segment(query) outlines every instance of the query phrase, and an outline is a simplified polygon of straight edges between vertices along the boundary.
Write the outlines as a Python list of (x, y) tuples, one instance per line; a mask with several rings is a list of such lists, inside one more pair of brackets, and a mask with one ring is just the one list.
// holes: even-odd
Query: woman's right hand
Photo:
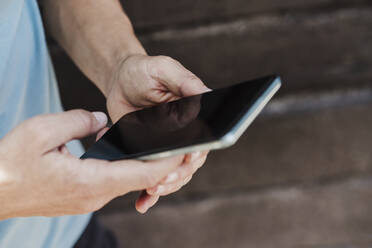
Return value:
[(70, 154), (65, 145), (68, 141), (81, 138), (99, 131), (105, 127), (108, 118), (102, 113), (98, 112), (93, 113), (82, 110), (74, 110), (56, 114), (41, 115), (25, 121), (0, 140), (0, 200), (1, 204), (0, 213), (0, 220), (16, 217), (41, 216), (52, 216), (71, 215), (88, 213), (99, 209), (112, 199), (132, 191), (142, 190), (156, 186), (162, 179), (182, 165), (185, 156), (179, 156), (161, 160), (147, 162), (128, 160), (113, 162), (92, 159), (82, 160)]

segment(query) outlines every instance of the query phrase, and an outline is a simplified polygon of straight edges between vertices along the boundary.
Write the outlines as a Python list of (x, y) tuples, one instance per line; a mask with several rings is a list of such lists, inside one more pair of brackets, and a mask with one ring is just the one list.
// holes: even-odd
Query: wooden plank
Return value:
[(372, 61), (372, 36), (370, 29), (372, 22), (372, 9), (352, 9), (314, 15), (290, 14), (283, 16), (265, 16), (228, 23), (202, 26), (195, 29), (171, 30), (157, 32), (140, 37), (150, 54), (166, 54), (179, 60), (187, 67), (198, 75), (211, 87), (220, 87), (225, 85), (268, 74), (276, 73), (282, 75), (285, 83), (282, 92), (301, 89), (338, 87), (344, 85), (349, 85), (371, 83), (372, 75), (370, 68)]
[(104, 215), (100, 215), (103, 222), (115, 231), (121, 243), (121, 247), (176, 247), (180, 248), (199, 247), (206, 247), (223, 248), (228, 247), (241, 248), (245, 247), (266, 248), (315, 248), (370, 247), (372, 240), (372, 177), (361, 178), (319, 186), (279, 188), (245, 194), (230, 195), (223, 197), (217, 197), (181, 205), (160, 206), (151, 210), (148, 214), (141, 216), (133, 211)]
[[(353, 9), (315, 15), (294, 15), (262, 17), (215, 25), (202, 26), (196, 29), (169, 30), (157, 32), (140, 37), (150, 54), (154, 55), (161, 54), (172, 56), (180, 61), (194, 73), (202, 78), (207, 85), (213, 88), (219, 87), (268, 74), (276, 73), (282, 75), (284, 83), (281, 93), (291, 92), (297, 90), (308, 90), (325, 89), (341, 87), (357, 87), (357, 85), (372, 85), (372, 72), (370, 68), (372, 64), (372, 34), (369, 29), (372, 24), (372, 9)], [(63, 92), (72, 92), (79, 81), (80, 92), (92, 92), (95, 96), (99, 95), (93, 89), (88, 82), (58, 49), (51, 49), (57, 73)], [(66, 105), (73, 106), (72, 102)]]
[(348, 6), (358, 6), (362, 4), (368, 5), (369, 1), (365, 0), (314, 0), (310, 1), (302, 0), (283, 0), (279, 1), (265, 0), (215, 0), (211, 1), (191, 0), (181, 0), (177, 1), (169, 0), (158, 1), (136, 0), (121, 0), (123, 6), (138, 30), (156, 27), (166, 27), (185, 24), (195, 25), (199, 22), (218, 21), (226, 19), (230, 19), (243, 16), (249, 16), (258, 14), (274, 12), (297, 11), (306, 11), (314, 9), (331, 8), (338, 8)]

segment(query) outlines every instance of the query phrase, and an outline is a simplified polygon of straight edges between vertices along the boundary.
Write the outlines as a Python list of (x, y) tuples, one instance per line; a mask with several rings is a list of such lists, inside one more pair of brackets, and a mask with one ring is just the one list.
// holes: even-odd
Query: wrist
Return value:
[(125, 65), (128, 60), (132, 57), (137, 56), (147, 56), (147, 53), (143, 47), (139, 44), (139, 46), (128, 49), (123, 48), (121, 49), (117, 49), (116, 55), (112, 57), (112, 60), (110, 68), (106, 73), (104, 82), (102, 84), (103, 86), (101, 90), (104, 96), (107, 98), (114, 85), (118, 80), (121, 71)]

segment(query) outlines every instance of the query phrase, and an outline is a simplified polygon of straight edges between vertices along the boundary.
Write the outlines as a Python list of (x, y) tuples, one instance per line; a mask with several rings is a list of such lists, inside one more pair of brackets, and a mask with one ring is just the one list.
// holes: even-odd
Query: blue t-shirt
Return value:
[[(33, 116), (48, 113), (53, 113), (62, 111), (56, 80), (46, 45), (42, 22), (36, 0), (0, 0), (0, 139), (19, 123)], [(38, 217), (9, 219), (4, 221), (0, 221), (0, 247), (13, 248), (44, 248), (59, 247), (64, 248), (72, 247), (83, 231), (91, 215), (80, 215), (78, 216), (66, 216), (54, 218)], [(78, 156), (84, 152), (79, 141), (69, 142), (68, 147), (71, 152)], [(0, 207), (7, 203), (1, 202)]]

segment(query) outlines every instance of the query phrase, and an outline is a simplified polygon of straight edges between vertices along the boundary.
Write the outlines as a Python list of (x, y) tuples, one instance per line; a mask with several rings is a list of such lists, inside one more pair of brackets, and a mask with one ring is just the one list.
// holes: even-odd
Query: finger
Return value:
[(112, 194), (114, 197), (122, 195), (132, 191), (137, 191), (153, 187), (159, 183), (166, 175), (172, 172), (182, 164), (184, 155), (160, 160), (144, 162), (142, 161), (128, 160), (112, 162), (90, 159), (83, 160), (84, 166), (80, 166), (82, 169), (81, 174), (86, 180)]
[(162, 180), (159, 184), (154, 187), (150, 188), (147, 189), (147, 193), (150, 195), (166, 195), (170, 193), (170, 192), (174, 192), (174, 189), (179, 187), (179, 185), (183, 185), (184, 181), (195, 173), (204, 163), (206, 159), (206, 156), (204, 156), (197, 159), (197, 160), (193, 162), (188, 164), (184, 164), (180, 167), (174, 172), (169, 175), (168, 176), (165, 180)]
[(51, 150), (56, 148), (72, 140), (84, 137), (98, 131), (106, 125), (107, 121), (107, 116), (101, 112), (93, 112), (93, 113), (83, 110), (73, 110), (56, 114), (43, 115), (35, 117), (25, 122), (26, 130), (30, 135), (25, 135), (25, 137), (29, 137), (31, 143), (38, 142), (43, 146), (42, 149)]
[(138, 212), (143, 214), (147, 212), (149, 208), (150, 208), (155, 205), (158, 200), (159, 200), (159, 196), (152, 196), (147, 194), (146, 191), (142, 191), (141, 194), (137, 200), (135, 205), (136, 209)]
[(154, 196), (165, 196), (174, 193), (178, 191), (184, 186), (192, 179), (192, 175), (189, 175), (189, 176), (185, 178), (182, 180), (180, 180), (173, 184), (162, 185), (158, 185), (155, 193), (149, 193), (147, 189), (147, 192), (148, 194)]
[(187, 177), (195, 173), (205, 162), (207, 157), (207, 153), (203, 153), (197, 154), (199, 153), (192, 153), (194, 154), (189, 154), (185, 157), (185, 161), (183, 165), (163, 179), (160, 184), (171, 184), (179, 180), (182, 180)]
[(110, 128), (106, 127), (104, 128), (97, 133), (96, 141), (98, 141), (109, 129)]
[(194, 95), (201, 94), (205, 92), (210, 91), (198, 77), (184, 67), (177, 61), (169, 57), (163, 56), (152, 57), (151, 65), (148, 68), (152, 68), (151, 75), (154, 79), (160, 82), (170, 91), (177, 96), (181, 97)]

